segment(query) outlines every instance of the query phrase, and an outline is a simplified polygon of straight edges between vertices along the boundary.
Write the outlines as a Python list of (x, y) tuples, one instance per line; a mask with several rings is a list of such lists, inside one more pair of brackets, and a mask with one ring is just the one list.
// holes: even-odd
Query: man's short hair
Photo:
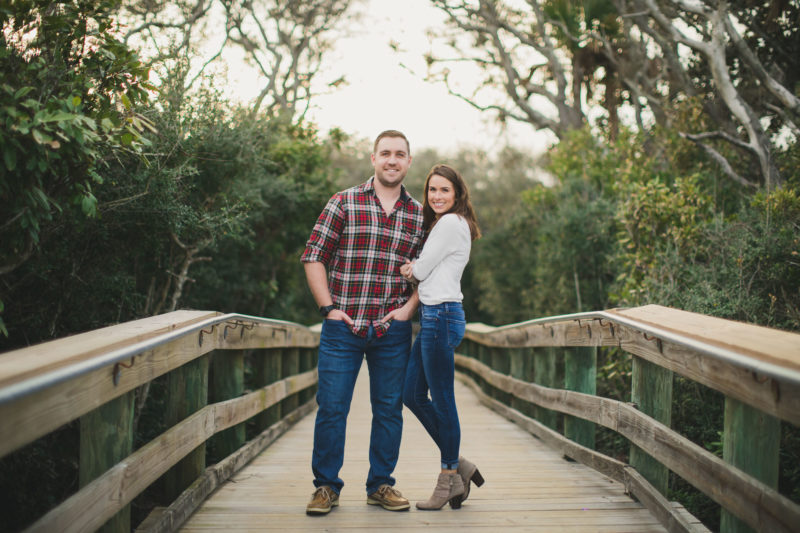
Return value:
[(405, 141), (407, 145), (408, 155), (410, 155), (410, 144), (406, 136), (401, 132), (397, 130), (385, 130), (379, 134), (375, 140), (373, 149), (373, 153), (376, 153), (378, 144), (381, 139), (387, 137), (401, 138)]

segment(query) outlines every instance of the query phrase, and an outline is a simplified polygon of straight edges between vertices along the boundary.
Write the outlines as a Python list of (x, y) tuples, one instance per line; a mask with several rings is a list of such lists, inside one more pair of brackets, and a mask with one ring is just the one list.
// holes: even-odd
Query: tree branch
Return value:
[(753, 188), (757, 188), (758, 185), (744, 178), (734, 171), (727, 159), (715, 149), (709, 145), (703, 142), (700, 136), (680, 132), (681, 137), (685, 138), (692, 141), (700, 147), (719, 164), (723, 171), (727, 175), (735, 181), (747, 187)]

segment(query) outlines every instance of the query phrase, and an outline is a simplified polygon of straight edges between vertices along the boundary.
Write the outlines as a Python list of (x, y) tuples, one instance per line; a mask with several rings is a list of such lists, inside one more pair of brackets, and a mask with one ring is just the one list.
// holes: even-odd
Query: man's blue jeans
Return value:
[(441, 466), (445, 469), (457, 469), (458, 463), (460, 440), (460, 427), (454, 393), (454, 351), (464, 337), (466, 324), (463, 308), (460, 302), (445, 302), (437, 305), (420, 305), (420, 319), (421, 329), (414, 343), (408, 363), (403, 394), (403, 402), (417, 417), (439, 448), (441, 456)]
[(371, 326), (366, 339), (355, 335), (344, 321), (324, 320), (322, 328), (319, 350), (318, 367), (319, 382), (317, 396), (318, 408), (315, 425), (312, 467), (315, 487), (327, 485), (339, 494), (344, 484), (339, 475), (343, 462), (347, 416), (350, 408), (355, 383), (365, 355), (369, 371), (372, 420), (369, 454), (370, 467), (366, 484), (367, 495), (372, 494), (383, 484), (394, 485), (395, 480), (391, 475), (397, 463), (402, 432), (402, 387), (411, 344), (411, 322), (394, 320), (386, 333), (379, 339)]

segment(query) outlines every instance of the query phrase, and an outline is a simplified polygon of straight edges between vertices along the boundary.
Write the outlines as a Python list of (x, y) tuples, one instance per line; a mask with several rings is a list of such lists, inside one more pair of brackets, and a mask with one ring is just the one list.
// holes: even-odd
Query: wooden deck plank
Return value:
[(573, 532), (661, 532), (666, 531), (646, 509), (626, 495), (621, 485), (582, 465), (564, 460), (559, 454), (515, 425), (483, 406), (469, 389), (458, 381), (456, 386), (462, 429), (462, 453), (476, 463), (487, 481), (482, 488), (473, 487), (469, 498), (460, 510), (420, 511), (413, 507), (414, 501), (427, 499), (434, 486), (439, 466), (438, 451), (418, 421), (407, 410), (399, 462), (395, 474), (397, 486), (413, 504), (409, 512), (391, 512), (367, 504), (364, 485), (368, 469), (368, 446), (370, 417), (367, 370), (364, 366), (359, 376), (348, 425), (344, 464), (341, 475), (345, 482), (339, 506), (326, 516), (310, 517), (305, 514), (305, 506), (314, 490), (310, 465), (314, 419), (314, 412), (302, 420), (211, 496), (180, 530), (186, 533), (216, 531), (238, 532), (275, 530), (294, 531), (410, 530), (424, 528), (426, 532), (451, 531), (456, 528), (472, 531), (502, 530), (538, 532), (561, 530)]

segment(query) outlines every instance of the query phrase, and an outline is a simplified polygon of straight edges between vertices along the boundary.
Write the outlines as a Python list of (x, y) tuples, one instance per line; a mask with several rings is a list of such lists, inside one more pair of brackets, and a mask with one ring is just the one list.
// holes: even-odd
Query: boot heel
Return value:
[(462, 501), (463, 499), (463, 495), (459, 495), (454, 497), (449, 500), (449, 504), (452, 509), (460, 509), (461, 507)]
[(485, 481), (480, 472), (476, 469), (471, 478), (469, 479), (478, 487), (479, 487), (483, 485)]

